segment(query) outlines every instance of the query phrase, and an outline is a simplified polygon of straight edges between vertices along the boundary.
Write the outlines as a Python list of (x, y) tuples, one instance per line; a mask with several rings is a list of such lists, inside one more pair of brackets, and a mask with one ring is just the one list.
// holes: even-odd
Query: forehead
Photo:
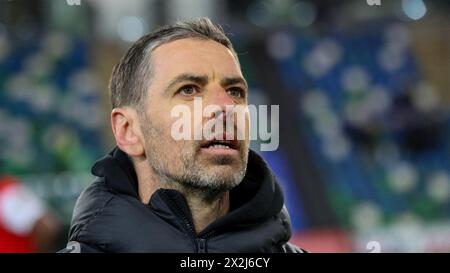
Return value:
[(154, 80), (171, 78), (182, 73), (196, 73), (211, 76), (217, 76), (221, 77), (230, 76), (242, 76), (239, 65), (231, 51), (223, 45), (212, 40), (195, 39), (191, 38), (187, 38), (177, 40), (158, 46), (152, 53), (151, 59), (154, 76)]

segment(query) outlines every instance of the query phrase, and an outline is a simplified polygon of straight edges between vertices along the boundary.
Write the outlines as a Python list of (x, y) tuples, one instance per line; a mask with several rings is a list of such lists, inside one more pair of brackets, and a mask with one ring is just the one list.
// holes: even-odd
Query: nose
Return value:
[[(204, 108), (204, 117), (207, 121), (213, 119), (215, 124), (211, 132), (213, 135), (218, 133), (223, 134), (224, 133), (228, 134), (229, 127), (227, 123), (232, 116), (233, 111), (231, 111), (230, 107), (234, 107), (236, 103), (233, 99), (228, 93), (225, 88), (220, 85), (211, 85), (207, 91), (203, 98)], [(221, 133), (218, 131), (220, 127), (217, 127), (217, 122), (222, 125), (221, 129)], [(230, 134), (234, 135), (234, 131), (231, 131)], [(231, 138), (233, 137), (227, 136), (223, 136), (227, 138)]]
[(226, 111), (226, 106), (234, 106), (235, 104), (234, 100), (232, 99), (225, 89), (221, 86), (212, 86), (210, 90), (207, 92), (207, 96), (204, 99), (205, 106), (210, 105), (215, 105), (219, 107), (222, 111)]

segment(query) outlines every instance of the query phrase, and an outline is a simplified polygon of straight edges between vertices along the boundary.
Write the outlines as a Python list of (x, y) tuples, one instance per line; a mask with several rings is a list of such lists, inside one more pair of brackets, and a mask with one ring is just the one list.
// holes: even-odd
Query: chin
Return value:
[(240, 165), (241, 163), (242, 165), (242, 160), (240, 156), (238, 155), (206, 155), (201, 159), (203, 165), (208, 165), (209, 168), (221, 167), (239, 169)]
[[(239, 175), (242, 170), (241, 168), (237, 168), (236, 166), (226, 165), (221, 165), (219, 166), (212, 166), (208, 168), (207, 172), (207, 176), (215, 180), (224, 181), (223, 184), (239, 184), (241, 181), (236, 182), (237, 179), (236, 176)], [(242, 181), (242, 178), (238, 179)]]

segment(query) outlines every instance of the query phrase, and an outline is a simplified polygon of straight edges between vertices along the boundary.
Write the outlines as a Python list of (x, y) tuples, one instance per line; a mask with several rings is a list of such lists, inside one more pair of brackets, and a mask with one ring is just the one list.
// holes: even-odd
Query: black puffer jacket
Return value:
[(287, 243), (291, 235), (290, 219), (284, 204), (282, 192), (273, 174), (261, 157), (250, 150), (247, 172), (243, 182), (230, 192), (230, 212), (212, 223), (199, 234), (194, 232), (190, 210), (183, 195), (175, 190), (159, 189), (152, 196), (148, 204), (143, 204), (138, 197), (136, 174), (131, 161), (125, 153), (117, 148), (93, 165), (92, 172), (97, 178), (79, 197), (75, 207), (69, 237), (68, 252), (204, 252), (226, 252), (230, 253), (249, 252), (303, 252), (299, 248)]

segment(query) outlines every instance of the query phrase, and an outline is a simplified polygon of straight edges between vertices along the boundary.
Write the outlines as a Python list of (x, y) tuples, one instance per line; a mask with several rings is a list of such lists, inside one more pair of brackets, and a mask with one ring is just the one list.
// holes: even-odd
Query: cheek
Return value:
[(249, 141), (250, 137), (250, 128), (251, 130), (250, 123), (250, 119), (248, 114), (244, 115), (246, 116), (240, 115), (239, 115), (235, 118), (235, 122), (238, 133), (237, 138), (238, 136), (238, 140)]
[(154, 122), (153, 122), (156, 127), (157, 125), (157, 128), (161, 136), (165, 138), (165, 140), (171, 140), (169, 138), (171, 131), (172, 125), (174, 121), (174, 120), (171, 116), (171, 111), (170, 107), (166, 107), (163, 105), (155, 105), (153, 110), (152, 111), (151, 116), (155, 118), (153, 118)]

